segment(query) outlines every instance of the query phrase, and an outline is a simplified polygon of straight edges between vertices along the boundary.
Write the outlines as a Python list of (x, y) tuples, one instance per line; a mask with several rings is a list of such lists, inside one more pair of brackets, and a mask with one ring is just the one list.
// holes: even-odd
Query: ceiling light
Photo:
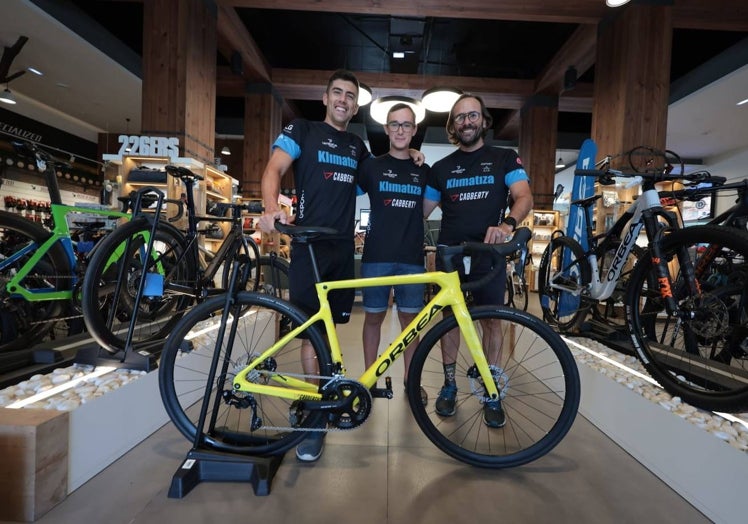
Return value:
[(618, 7), (625, 4), (629, 2), (631, 0), (606, 0), (606, 5), (610, 7)]
[(372, 98), (372, 93), (371, 89), (366, 84), (360, 83), (359, 86), (359, 90), (358, 103), (359, 107), (365, 106), (371, 102)]
[(743, 105), (748, 104), (748, 98), (745, 99), (737, 103), (736, 105), (740, 106)]
[(392, 53), (392, 58), (397, 59), (403, 59), (405, 58), (405, 54), (404, 52), (396, 51)]
[(131, 152), (131, 148), (129, 144), (129, 128), (130, 118), (126, 118), (126, 132), (128, 143), (125, 149), (126, 154)]
[(0, 94), (0, 102), (1, 102), (12, 105), (16, 104), (16, 101), (14, 96), (7, 86), (6, 89), (1, 93)]
[(33, 67), (28, 67), (27, 70), (28, 71), (34, 74), (39, 76), (43, 76), (43, 72)]
[(560, 169), (566, 167), (561, 157), (559, 157), (555, 166), (555, 167)]
[(460, 90), (449, 87), (434, 87), (424, 92), (422, 96), (422, 103), (427, 110), (434, 112), (449, 112), (456, 101), (462, 93)]
[(395, 96), (388, 96), (378, 98), (370, 103), (370, 117), (376, 122), (383, 125), (387, 123), (387, 116), (391, 107), (399, 103), (404, 103), (408, 105), (414, 110), (416, 118), (416, 123), (420, 123), (425, 117), (425, 109), (422, 103), (412, 98)]
[(228, 146), (224, 146), (221, 150), (221, 154), (223, 155), (227, 155), (227, 156), (231, 155), (231, 152)]

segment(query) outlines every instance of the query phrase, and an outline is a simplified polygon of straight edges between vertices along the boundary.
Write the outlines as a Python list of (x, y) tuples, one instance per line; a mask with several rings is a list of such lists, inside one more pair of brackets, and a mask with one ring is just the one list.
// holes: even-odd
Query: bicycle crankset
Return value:
[(328, 413), (328, 420), (331, 425), (341, 429), (352, 429), (361, 425), (369, 416), (372, 406), (372, 398), (368, 389), (362, 384), (354, 380), (334, 378), (322, 387), (322, 401), (301, 401), (303, 409), (324, 411)]

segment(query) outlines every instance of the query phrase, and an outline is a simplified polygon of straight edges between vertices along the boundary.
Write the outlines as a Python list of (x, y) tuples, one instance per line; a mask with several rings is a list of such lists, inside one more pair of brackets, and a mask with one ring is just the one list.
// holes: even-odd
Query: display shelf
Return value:
[(539, 265), (539, 260), (550, 240), (553, 232), (561, 228), (560, 219), (560, 212), (553, 210), (535, 210), (531, 213), (532, 217), (532, 227), (533, 231), (531, 251), (535, 265)]

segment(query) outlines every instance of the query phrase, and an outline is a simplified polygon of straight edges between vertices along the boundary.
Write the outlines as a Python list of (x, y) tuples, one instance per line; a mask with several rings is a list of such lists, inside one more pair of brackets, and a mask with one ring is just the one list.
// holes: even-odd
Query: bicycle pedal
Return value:
[(370, 391), (372, 398), (383, 398), (392, 399), (394, 395), (393, 393), (392, 386), (391, 378), (386, 376), (385, 381), (385, 388), (371, 387)]

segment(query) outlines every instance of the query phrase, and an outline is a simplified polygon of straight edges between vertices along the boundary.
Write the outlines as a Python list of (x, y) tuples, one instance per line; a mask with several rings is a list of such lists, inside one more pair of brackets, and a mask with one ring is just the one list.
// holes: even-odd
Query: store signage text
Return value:
[(40, 134), (25, 130), (14, 125), (3, 122), (0, 122), (0, 131), (7, 134), (23, 139), (38, 143), (42, 141), (42, 135)]
[(121, 145), (118, 154), (123, 155), (151, 156), (177, 158), (179, 155), (179, 139), (176, 137), (154, 137), (131, 135), (119, 135), (118, 141)]

